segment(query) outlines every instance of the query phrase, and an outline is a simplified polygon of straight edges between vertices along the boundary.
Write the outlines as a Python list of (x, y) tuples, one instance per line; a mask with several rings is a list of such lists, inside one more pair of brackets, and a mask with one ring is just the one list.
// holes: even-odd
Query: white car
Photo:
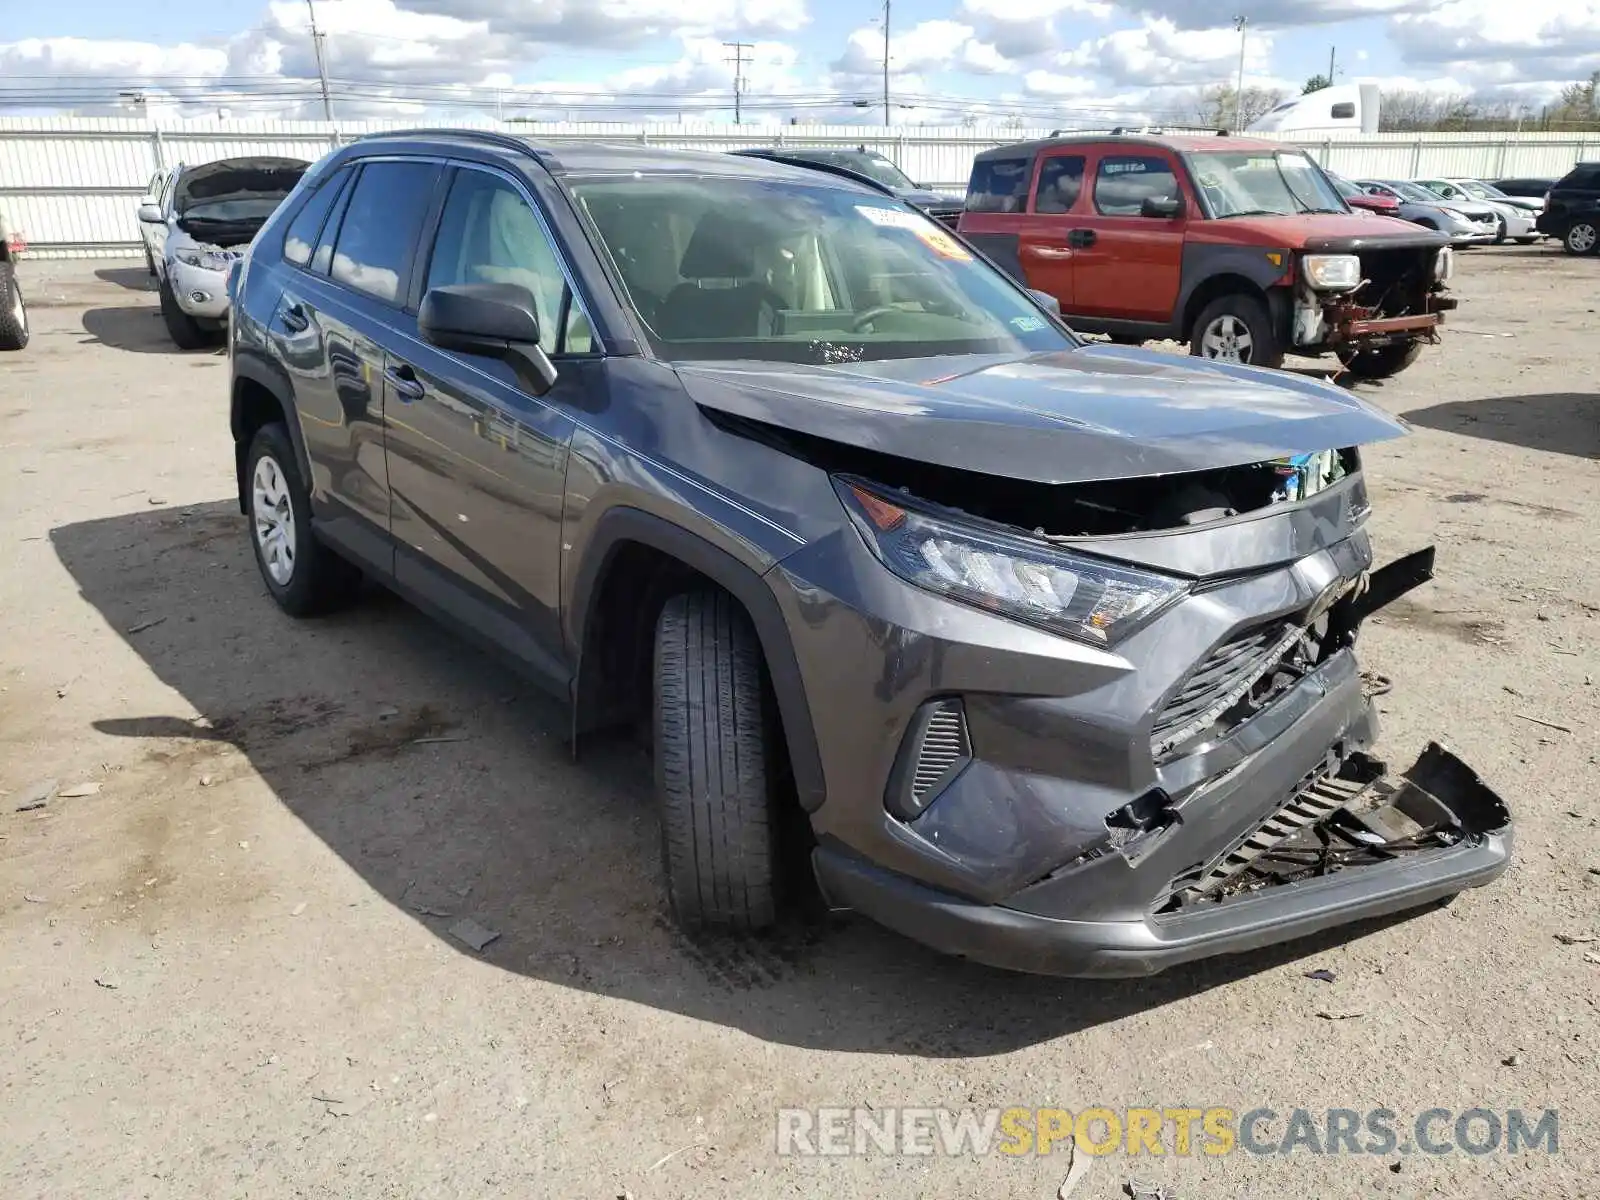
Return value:
[(29, 339), (28, 321), (24, 298), (15, 271), (17, 260), (27, 245), (20, 232), (12, 230), (8, 224), (4, 212), (0, 210), (0, 351), (17, 351), (25, 348)]
[(230, 269), (267, 219), (299, 181), (309, 164), (296, 158), (248, 157), (190, 166), (180, 165), (151, 179), (152, 192), (141, 201), (137, 215), (148, 264), (158, 281), (162, 315), (173, 342), (182, 349), (204, 346), (226, 328), (228, 305), (227, 277)]
[(1482, 180), (1463, 178), (1430, 178), (1414, 180), (1416, 184), (1447, 200), (1486, 204), (1495, 211), (1500, 220), (1497, 243), (1514, 240), (1521, 244), (1531, 244), (1542, 236), (1534, 226), (1545, 205), (1542, 198), (1510, 197)]

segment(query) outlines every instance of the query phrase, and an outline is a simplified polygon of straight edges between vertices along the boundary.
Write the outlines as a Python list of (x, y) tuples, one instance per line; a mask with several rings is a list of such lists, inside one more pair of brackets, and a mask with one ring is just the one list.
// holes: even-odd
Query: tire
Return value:
[(207, 346), (211, 340), (207, 332), (191, 317), (179, 307), (169, 282), (163, 279), (159, 286), (160, 311), (170, 338), (178, 348), (185, 350), (201, 349)]
[(1508, 229), (1506, 220), (1502, 217), (1498, 217), (1496, 237), (1493, 244), (1500, 245), (1505, 243), (1508, 239)]
[(29, 343), (30, 333), (25, 303), (19, 282), (16, 278), (14, 264), (0, 261), (0, 351), (21, 351)]
[(1584, 219), (1575, 222), (1569, 226), (1563, 237), (1563, 246), (1567, 253), (1582, 256), (1592, 255), (1600, 250), (1600, 224), (1593, 220)]
[(1421, 354), (1424, 343), (1418, 339), (1409, 342), (1390, 345), (1370, 350), (1340, 353), (1339, 357), (1349, 373), (1359, 379), (1376, 380), (1393, 377), (1417, 361)]
[(1515, 239), (1519, 245), (1527, 246), (1536, 243), (1539, 239), (1538, 235), (1525, 236)]
[(263, 580), (276, 604), (290, 616), (303, 617), (329, 612), (348, 604), (358, 594), (361, 572), (317, 540), (312, 528), (309, 498), (287, 430), (279, 423), (264, 425), (253, 437), (246, 458), (246, 483), (250, 541)]
[(1235, 293), (1217, 298), (1206, 305), (1194, 323), (1191, 336), (1191, 355), (1217, 361), (1237, 362), (1257, 366), (1275, 368), (1281, 366), (1285, 353), (1265, 303), (1256, 297), (1241, 293)]
[(658, 619), (654, 660), (654, 752), (667, 892), (672, 913), (680, 926), (752, 933), (776, 922), (777, 831), (772, 782), (778, 775), (777, 733), (766, 696), (759, 642), (745, 612), (731, 596), (718, 590), (677, 595), (668, 601)]
[(147, 266), (148, 274), (152, 277), (156, 276), (157, 272), (153, 256), (147, 243), (144, 247), (144, 255)]

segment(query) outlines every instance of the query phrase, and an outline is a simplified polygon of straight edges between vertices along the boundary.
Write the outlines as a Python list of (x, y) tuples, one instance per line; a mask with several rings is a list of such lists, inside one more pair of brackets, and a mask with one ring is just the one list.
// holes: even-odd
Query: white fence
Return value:
[[(164, 125), (137, 119), (59, 118), (0, 118), (0, 206), (39, 257), (81, 257), (138, 252), (135, 209), (149, 179), (161, 168), (250, 154), (279, 155), (314, 160), (343, 141), (369, 133), (412, 126), (415, 122), (318, 122), (259, 120), (216, 120)], [(917, 182), (958, 192), (964, 189), (972, 157), (983, 148), (1043, 135), (1049, 131), (993, 127), (760, 126), (585, 123), (479, 124), (479, 128), (501, 128), (548, 144), (579, 140), (641, 143), (662, 147), (719, 151), (754, 145), (864, 145), (891, 157)], [(1600, 134), (1353, 134), (1296, 138), (1325, 165), (1351, 177), (1410, 177), (1428, 175), (1559, 177), (1586, 154), (1600, 155)]]

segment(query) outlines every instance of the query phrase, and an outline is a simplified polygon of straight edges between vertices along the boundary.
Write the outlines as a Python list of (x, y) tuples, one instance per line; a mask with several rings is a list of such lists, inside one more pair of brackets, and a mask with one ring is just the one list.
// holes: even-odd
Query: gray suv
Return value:
[(1492, 879), (1507, 866), (1512, 835), (1506, 806), (1458, 758), (1435, 746), (1403, 774), (1369, 756), (1377, 725), (1352, 649), (1364, 617), (1431, 576), (1431, 549), (1373, 571), (1360, 446), (1401, 435), (1401, 425), (1349, 393), (1300, 377), (1079, 341), (1052, 311), (943, 227), (869, 182), (742, 156), (573, 145), (552, 149), (496, 133), (419, 130), (361, 139), (319, 162), (262, 230), (232, 279), (231, 406), (239, 498), (266, 590), (286, 612), (305, 617), (351, 601), (367, 575), (475, 639), (571, 705), (573, 734), (638, 721), (652, 730), (667, 901), (683, 925), (754, 933), (810, 891), (946, 951), (1029, 972), (1133, 975), (1425, 904)]

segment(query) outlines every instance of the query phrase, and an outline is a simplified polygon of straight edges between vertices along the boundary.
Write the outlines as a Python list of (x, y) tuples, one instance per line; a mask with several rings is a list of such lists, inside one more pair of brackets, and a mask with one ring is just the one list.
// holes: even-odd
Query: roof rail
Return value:
[(483, 141), (528, 153), (541, 149), (525, 139), (495, 130), (465, 127), (419, 127), (403, 129), (378, 131), (365, 134), (354, 140), (361, 141), (383, 138), (394, 138), (424, 136), (437, 137), (448, 136)]

